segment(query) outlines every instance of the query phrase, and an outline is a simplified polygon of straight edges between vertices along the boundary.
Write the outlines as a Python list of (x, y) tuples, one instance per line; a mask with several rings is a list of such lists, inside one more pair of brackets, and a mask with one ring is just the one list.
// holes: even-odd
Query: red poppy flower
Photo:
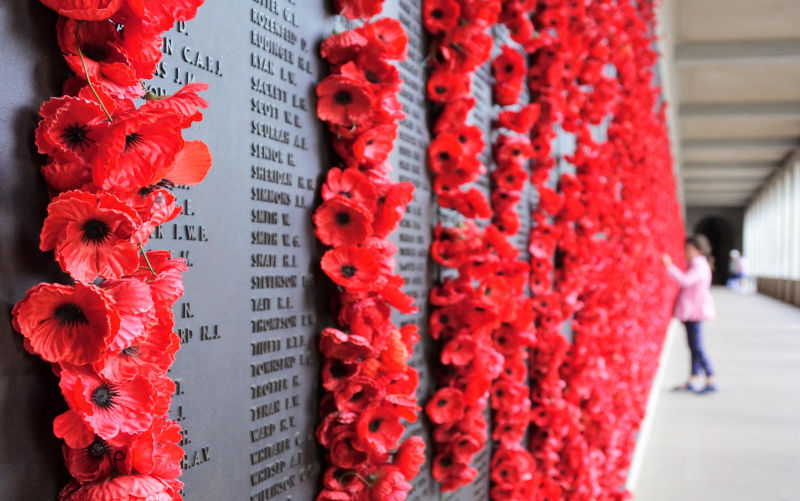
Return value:
[(435, 34), (449, 31), (457, 25), (461, 11), (460, 6), (455, 0), (426, 0), (423, 4), (423, 17), (426, 31)]
[[(170, 251), (160, 250), (146, 252), (146, 256), (140, 256), (139, 265), (134, 276), (138, 279), (143, 281), (149, 285), (153, 301), (157, 308), (171, 308), (177, 299), (183, 295), (184, 291), (182, 280), (182, 274), (188, 269), (185, 260), (181, 258), (171, 258)], [(153, 271), (149, 270), (152, 265)]]
[(59, 192), (89, 187), (92, 179), (91, 171), (89, 165), (81, 161), (77, 161), (59, 160), (58, 155), (50, 158), (47, 164), (42, 167), (42, 174), (48, 186), (55, 192)]
[(128, 472), (149, 475), (165, 480), (177, 479), (181, 474), (181, 461), (185, 453), (178, 444), (182, 439), (181, 428), (179, 424), (161, 416), (155, 419), (151, 427), (144, 432), (134, 437), (130, 443), (125, 460), (125, 467)]
[(135, 229), (139, 222), (137, 214), (113, 195), (105, 194), (94, 195), (78, 191), (70, 191), (61, 194), (52, 201), (48, 207), (48, 215), (42, 227), (40, 249), (44, 251), (55, 250), (55, 256), (62, 268), (76, 280), (88, 282), (93, 280), (99, 275), (105, 278), (115, 278), (134, 272), (138, 264), (137, 250), (131, 238)]
[(97, 102), (77, 97), (65, 96), (51, 99), (42, 105), (39, 112), (43, 119), (36, 130), (36, 144), (39, 152), (48, 155), (56, 155), (59, 162), (69, 163), (73, 162), (88, 167), (88, 163), (94, 154), (97, 144), (103, 136), (108, 125), (107, 118), (103, 110)]
[(405, 500), (412, 487), (400, 470), (394, 466), (388, 465), (382, 465), (376, 470), (368, 474), (368, 478), (371, 482), (363, 492), (359, 499), (366, 501), (401, 501)]
[(509, 30), (512, 40), (520, 44), (524, 44), (524, 50), (529, 54), (533, 52), (527, 44), (530, 41), (534, 38), (535, 29), (529, 17), (530, 16), (520, 15), (504, 23)]
[(165, 373), (174, 360), (175, 355), (180, 345), (180, 339), (173, 330), (174, 322), (171, 309), (162, 308), (156, 313), (157, 323), (147, 329), (128, 344), (116, 350), (112, 350), (93, 366), (97, 373), (106, 380), (117, 383), (129, 381), (138, 375), (149, 376), (154, 374)]
[(539, 104), (535, 103), (531, 103), (523, 107), (518, 111), (507, 110), (500, 113), (498, 117), (498, 122), (500, 126), (505, 127), (521, 134), (528, 134), (533, 126), (539, 119), (541, 109)]
[(361, 440), (369, 446), (369, 452), (374, 451), (381, 455), (395, 448), (397, 443), (404, 431), (404, 428), (400, 422), (397, 413), (390, 407), (378, 403), (370, 406), (363, 411), (360, 415), (356, 425), (357, 433)]
[[(141, 110), (149, 112), (167, 112), (176, 114), (183, 118), (180, 128), (188, 128), (193, 122), (202, 120), (202, 114), (199, 109), (208, 107), (208, 102), (197, 93), (208, 89), (208, 84), (198, 82), (194, 82), (186, 85), (170, 96), (158, 97), (152, 97), (148, 96), (148, 100), (142, 105)], [(185, 182), (175, 182), (179, 184), (186, 184)]]
[(377, 197), (373, 184), (357, 169), (350, 168), (343, 170), (337, 168), (333, 168), (328, 171), (326, 180), (322, 188), (322, 194), (323, 200), (329, 200), (340, 195), (352, 199), (365, 207), (370, 211), (374, 211)]
[(439, 103), (449, 102), (467, 96), (470, 90), (470, 81), (467, 74), (454, 73), (447, 71), (434, 70), (430, 75), (427, 86), (428, 97), (432, 101)]
[(131, 344), (137, 337), (141, 336), (146, 328), (152, 326), (156, 321), (154, 306), (148, 285), (134, 278), (125, 278), (116, 280), (106, 280), (100, 286), (113, 299), (115, 307), (120, 317), (120, 327), (118, 333), (108, 346), (111, 351), (121, 350)]
[(462, 418), (465, 410), (464, 397), (463, 393), (459, 389), (445, 387), (438, 390), (433, 396), (431, 400), (426, 406), (426, 413), (433, 423), (439, 424), (455, 422)]
[(317, 238), (324, 244), (333, 246), (352, 245), (362, 243), (372, 233), (372, 216), (367, 209), (357, 202), (343, 196), (337, 196), (327, 200), (317, 208), (313, 217)]
[(363, 26), (359, 30), (368, 39), (368, 49), (374, 53), (377, 57), (384, 59), (401, 61), (407, 58), (407, 51), (408, 37), (400, 21), (391, 17), (384, 17)]
[(434, 127), (434, 132), (437, 134), (463, 126), (467, 119), (468, 114), (475, 106), (476, 102), (473, 97), (465, 97), (454, 100), (448, 100), (438, 118)]
[(382, 124), (371, 128), (358, 136), (354, 141), (352, 145), (352, 152), (356, 165), (364, 162), (380, 163), (386, 160), (393, 147), (394, 142), (397, 136), (397, 124)]
[(320, 44), (320, 53), (322, 57), (332, 64), (341, 64), (355, 59), (357, 55), (368, 43), (367, 37), (362, 34), (359, 30), (348, 30), (341, 33), (337, 33), (329, 36)]
[(95, 433), (105, 440), (114, 438), (120, 433), (138, 433), (144, 431), (151, 425), (154, 413), (154, 388), (148, 380), (142, 377), (137, 377), (127, 383), (117, 384), (102, 379), (90, 369), (71, 366), (66, 366), (62, 368), (60, 386), (65, 399), (72, 409), (77, 412)]
[(384, 237), (394, 230), (405, 213), (407, 205), (413, 200), (414, 187), (412, 183), (407, 182), (393, 183), (388, 186), (384, 186), (378, 187), (381, 191), (377, 200), (377, 209), (373, 221), (373, 228), (375, 236), (380, 237)]
[(102, 88), (111, 95), (121, 98), (136, 98), (143, 94), (136, 71), (131, 65), (127, 55), (121, 47), (122, 32), (117, 30), (116, 25), (108, 20), (86, 22), (73, 19), (60, 18), (57, 28), (59, 45), (66, 61), (77, 77), (85, 79), (87, 73), (93, 84)]
[(415, 478), (425, 461), (425, 443), (421, 436), (412, 436), (402, 442), (394, 456), (392, 462), (400, 471), (407, 481), (411, 481)]
[(460, 195), (453, 200), (453, 208), (465, 217), (470, 219), (481, 218), (487, 218), (491, 216), (492, 211), (488, 201), (483, 193), (476, 188), (470, 188), (467, 192), (458, 194)]
[(97, 500), (122, 501), (174, 501), (178, 491), (166, 481), (149, 476), (135, 475), (110, 477), (85, 485), (67, 497), (63, 497), (58, 501), (93, 501)]
[(354, 128), (365, 125), (371, 121), (374, 112), (375, 98), (369, 88), (362, 82), (338, 75), (330, 75), (317, 84), (316, 91), (318, 100), (317, 107), (317, 116), (322, 120), (342, 127)]
[(459, 139), (455, 134), (443, 133), (436, 136), (431, 142), (428, 149), (428, 156), (429, 166), (432, 172), (439, 174), (450, 171), (458, 166), (462, 158), (462, 144)]
[(334, 11), (350, 19), (367, 19), (379, 14), (381, 11), (383, 0), (334, 0)]
[(373, 253), (353, 245), (347, 245), (328, 250), (321, 259), (321, 265), (324, 272), (337, 284), (345, 288), (345, 290), (357, 292), (362, 291), (374, 290), (380, 287), (382, 280), (380, 266)]
[(351, 334), (332, 328), (327, 328), (322, 330), (322, 335), (320, 339), (320, 350), (323, 355), (328, 358), (342, 361), (346, 363), (355, 363), (375, 354), (376, 352), (371, 343), (371, 337), (366, 337), (355, 334)]
[(14, 328), (24, 335), (26, 349), (37, 354), (49, 362), (64, 362), (80, 365), (96, 362), (117, 334), (120, 324), (120, 319), (110, 296), (95, 286), (78, 283), (74, 286), (42, 283), (29, 290), (24, 298), (16, 304), (12, 312)]
[(129, 440), (128, 436), (119, 435), (112, 440), (107, 441), (95, 435), (93, 431), (86, 425), (78, 414), (72, 411), (68, 411), (56, 417), (53, 427), (56, 436), (65, 440), (62, 449), (67, 467), (71, 475), (83, 483), (90, 482), (107, 476), (121, 466), (117, 464), (124, 456), (124, 450)]
[(172, 0), (168, 1), (156, 0), (127, 0), (126, 7), (114, 20), (123, 24), (134, 16), (139, 18), (152, 29), (159, 32), (167, 31), (174, 25), (175, 21), (187, 21), (195, 17), (198, 8), (204, 0)]
[(134, 192), (158, 182), (162, 173), (167, 172), (176, 160), (176, 156), (185, 146), (180, 132), (181, 116), (170, 112), (143, 112), (138, 110), (116, 118), (109, 127), (107, 136), (98, 145), (98, 149), (93, 166), (93, 178), (96, 185), (103, 189), (126, 193)]
[(124, 0), (42, 0), (43, 4), (56, 11), (61, 15), (69, 18), (88, 21), (97, 21), (106, 19), (110, 17), (119, 9)]

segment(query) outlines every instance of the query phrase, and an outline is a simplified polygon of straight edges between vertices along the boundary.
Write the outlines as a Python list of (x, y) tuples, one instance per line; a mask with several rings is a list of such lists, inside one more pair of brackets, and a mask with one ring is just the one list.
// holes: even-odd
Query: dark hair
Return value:
[(713, 270), (714, 264), (714, 259), (712, 253), (712, 249), (709, 241), (707, 237), (701, 234), (696, 234), (686, 239), (685, 244), (691, 245), (699, 251), (708, 261)]

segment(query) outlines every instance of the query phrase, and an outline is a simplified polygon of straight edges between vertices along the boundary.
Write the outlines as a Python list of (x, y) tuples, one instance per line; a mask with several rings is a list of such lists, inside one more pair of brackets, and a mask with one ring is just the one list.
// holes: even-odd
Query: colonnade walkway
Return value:
[(634, 501), (800, 501), (800, 309), (761, 295), (740, 295), (723, 288), (713, 288), (718, 314), (718, 319), (705, 325), (704, 339), (707, 352), (717, 374), (718, 393), (700, 395), (671, 392), (671, 388), (685, 381), (689, 370), (689, 356), (684, 329), (674, 329), (666, 353), (663, 374), (652, 396), (656, 399), (655, 413), (649, 417), (650, 426), (642, 428), (645, 443), (639, 470), (633, 480)]

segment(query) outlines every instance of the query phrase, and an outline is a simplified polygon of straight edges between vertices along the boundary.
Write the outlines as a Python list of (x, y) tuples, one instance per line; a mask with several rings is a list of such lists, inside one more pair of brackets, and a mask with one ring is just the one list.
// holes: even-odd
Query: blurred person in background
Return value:
[[(715, 308), (710, 292), (712, 277), (713, 258), (711, 254), (712, 249), (707, 238), (702, 235), (695, 235), (685, 240), (685, 252), (688, 266), (685, 272), (673, 264), (670, 255), (664, 254), (662, 258), (668, 272), (681, 286), (674, 305), (673, 315), (685, 325), (691, 358), (691, 373), (687, 382), (675, 388), (676, 391), (689, 391), (697, 393), (709, 393), (717, 390), (714, 380), (713, 370), (703, 347), (702, 336), (702, 322), (715, 318)], [(702, 372), (705, 376), (705, 386), (700, 386), (699, 381)]]
[(729, 278), (727, 282), (728, 287), (737, 292), (746, 292), (747, 260), (738, 250), (735, 249), (730, 251), (729, 274)]

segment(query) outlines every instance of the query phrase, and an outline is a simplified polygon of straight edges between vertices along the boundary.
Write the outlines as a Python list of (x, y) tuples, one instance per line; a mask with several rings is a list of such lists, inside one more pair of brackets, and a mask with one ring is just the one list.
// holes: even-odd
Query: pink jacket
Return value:
[(692, 259), (686, 272), (683, 272), (673, 264), (668, 265), (668, 273), (680, 284), (681, 288), (676, 299), (673, 312), (674, 316), (681, 321), (695, 321), (712, 320), (715, 316), (715, 307), (709, 290), (712, 279), (712, 273), (707, 259), (701, 255)]

